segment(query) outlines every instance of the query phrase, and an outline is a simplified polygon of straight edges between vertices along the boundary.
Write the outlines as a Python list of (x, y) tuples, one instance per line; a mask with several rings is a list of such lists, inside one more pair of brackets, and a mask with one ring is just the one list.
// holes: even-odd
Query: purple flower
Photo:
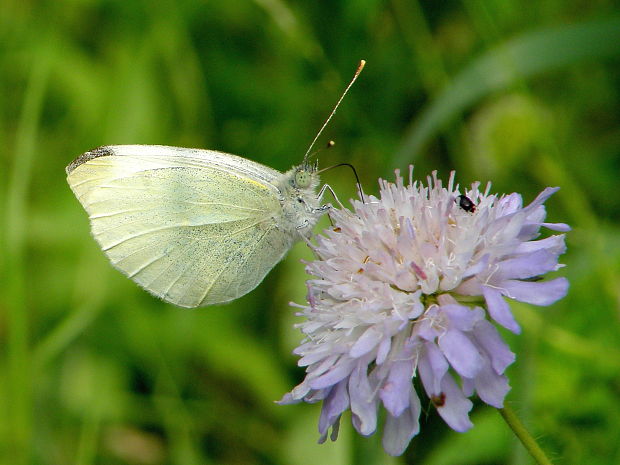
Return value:
[(544, 223), (546, 213), (543, 202), (559, 188), (546, 188), (533, 202), (524, 208), (520, 194), (499, 196), (480, 191), (476, 182), (462, 194), (452, 174), (446, 189), (434, 173), (427, 186), (411, 180), (413, 167), (409, 169), (409, 186), (396, 171), (396, 184), (380, 180), (380, 198), (371, 197), (366, 203), (354, 201), (354, 211), (333, 209), (330, 214), (334, 227), (318, 238), (314, 250), (317, 260), (307, 264), (307, 272), (316, 278), (308, 281), (308, 305), (299, 306), (305, 320), (298, 325), (306, 337), (294, 352), (301, 357), (298, 365), (307, 367), (305, 379), (279, 402), (323, 402), (319, 424), (320, 442), (325, 441), (331, 428), (331, 439), (336, 440), (341, 414), (350, 408), (354, 427), (362, 435), (372, 435), (377, 428), (377, 414), (381, 404), (387, 412), (383, 432), (383, 446), (390, 455), (401, 455), (419, 430), (420, 400), (412, 380), (418, 376), (424, 391), (445, 422), (456, 431), (465, 431), (473, 426), (468, 416), (473, 404), (469, 399), (474, 393), (487, 404), (500, 408), (510, 387), (504, 371), (515, 359), (493, 322), (515, 333), (521, 332), (505, 298), (540, 305), (549, 305), (566, 295), (569, 284), (565, 278), (541, 280), (542, 275), (560, 268), (557, 257), (565, 251), (564, 234), (538, 239), (540, 227), (563, 232), (570, 229), (567, 225)]

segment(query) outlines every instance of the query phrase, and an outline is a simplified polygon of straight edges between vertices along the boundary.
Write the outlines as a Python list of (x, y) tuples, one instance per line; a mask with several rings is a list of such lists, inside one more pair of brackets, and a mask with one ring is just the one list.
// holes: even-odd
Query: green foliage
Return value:
[[(322, 138), (338, 144), (320, 155), (322, 166), (346, 161), (355, 164), (368, 193), (375, 193), (376, 179), (415, 161), (418, 178), (437, 168), (443, 177), (456, 168), (460, 184), (492, 180), (497, 192), (521, 191), (528, 202), (546, 185), (563, 187), (548, 203), (549, 219), (572, 224), (564, 274), (572, 281), (569, 297), (547, 309), (514, 306), (525, 333), (509, 340), (518, 357), (510, 373), (513, 390), (507, 397), (557, 463), (599, 465), (620, 463), (620, 337), (620, 201), (617, 178), (620, 171), (620, 17), (614, 15), (614, 2), (543, 1), (524, 4), (515, 1), (467, 0), (460, 2), (373, 1), (309, 2), (262, 0), (240, 2), (80, 0), (26, 2), (5, 0), (0, 23), (0, 461), (13, 465), (38, 464), (346, 464), (361, 458), (351, 448), (372, 448), (376, 441), (353, 439), (349, 419), (343, 419), (341, 439), (335, 444), (316, 445), (318, 405), (280, 406), (272, 403), (303, 378), (290, 353), (299, 339), (289, 301), (303, 302), (305, 273), (299, 259), (311, 257), (303, 245), (296, 247), (255, 292), (226, 306), (191, 311), (172, 307), (149, 296), (112, 269), (88, 233), (87, 218), (65, 182), (64, 167), (81, 152), (105, 144), (144, 143), (211, 148), (239, 154), (283, 170), (298, 162), (362, 57), (369, 64)], [(401, 459), (370, 454), (366, 463), (489, 464), (530, 464), (495, 411), (481, 406), (472, 415), (476, 428), (462, 435), (451, 431), (430, 408), (423, 419), (421, 432)], [(345, 172), (329, 171), (324, 176), (343, 200), (355, 195), (354, 180)]]

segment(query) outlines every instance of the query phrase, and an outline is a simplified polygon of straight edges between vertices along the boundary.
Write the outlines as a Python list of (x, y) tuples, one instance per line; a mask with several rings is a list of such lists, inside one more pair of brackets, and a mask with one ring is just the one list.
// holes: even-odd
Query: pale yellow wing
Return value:
[(281, 208), (275, 183), (281, 172), (236, 156), (211, 151), (160, 146), (108, 146), (83, 154), (67, 168), (69, 185), (89, 215), (93, 235), (115, 267), (153, 294), (171, 303), (185, 307), (195, 307), (230, 301), (243, 295), (257, 286), (268, 272), (284, 255), (293, 243), (291, 237), (277, 228), (274, 220)]

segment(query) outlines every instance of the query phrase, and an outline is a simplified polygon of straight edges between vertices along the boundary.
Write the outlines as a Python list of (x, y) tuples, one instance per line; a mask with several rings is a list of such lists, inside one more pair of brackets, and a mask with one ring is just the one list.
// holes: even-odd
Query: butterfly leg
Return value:
[[(321, 200), (326, 191), (329, 191), (336, 201), (340, 206), (343, 209), (345, 209), (344, 205), (341, 202), (338, 198), (331, 186), (327, 184), (324, 184), (321, 188), (317, 197), (320, 202)], [(325, 211), (330, 208), (329, 207), (328, 205), (324, 205), (321, 207), (321, 211)]]

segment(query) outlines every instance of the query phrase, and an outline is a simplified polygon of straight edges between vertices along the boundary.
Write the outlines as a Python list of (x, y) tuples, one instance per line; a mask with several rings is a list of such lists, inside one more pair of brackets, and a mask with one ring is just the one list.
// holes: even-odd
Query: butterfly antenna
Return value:
[(351, 87), (356, 80), (366, 64), (366, 60), (361, 60), (355, 73), (352, 79), (346, 88), (327, 119), (321, 128), (316, 135), (314, 139), (310, 145), (304, 156), (303, 163), (306, 164), (307, 160), (312, 149), (318, 139), (323, 131), (334, 115), (340, 104)]
[(307, 159), (313, 157), (324, 150), (329, 149), (334, 146), (335, 146), (335, 142), (332, 140), (331, 140), (325, 145), (327, 146), (318, 149), (314, 151), (304, 158)]

